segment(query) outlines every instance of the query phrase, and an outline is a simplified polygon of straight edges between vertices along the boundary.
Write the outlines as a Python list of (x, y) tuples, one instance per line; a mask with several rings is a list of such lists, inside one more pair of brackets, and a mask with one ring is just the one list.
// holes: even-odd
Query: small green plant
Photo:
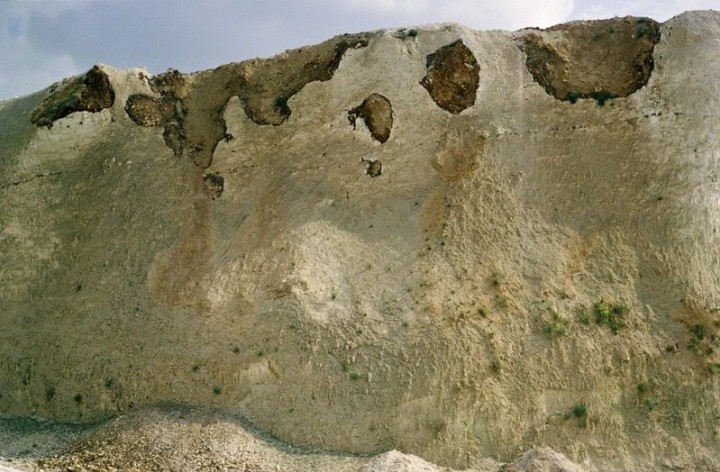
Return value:
[(646, 393), (650, 388), (650, 384), (649, 386), (648, 382), (643, 381), (638, 384), (637, 389), (639, 393)]
[(73, 397), (73, 400), (78, 404), (83, 402), (83, 395), (79, 393)]
[(570, 91), (566, 96), (567, 100), (572, 104), (575, 104), (581, 96), (579, 92)]
[(696, 349), (700, 347), (701, 342), (705, 339), (706, 335), (706, 326), (703, 324), (694, 324), (690, 329), (692, 336), (688, 347), (692, 349)]
[(617, 334), (620, 328), (624, 326), (624, 322), (623, 317), (628, 313), (629, 309), (625, 304), (611, 304), (602, 299), (593, 305), (597, 324), (603, 324), (609, 327), (614, 334)]
[(263, 350), (258, 350), (256, 353), (257, 357), (263, 357), (265, 354)]
[(54, 387), (50, 386), (48, 387), (47, 387), (45, 391), (45, 395), (46, 401), (51, 401), (54, 397), (56, 393), (56, 391)]
[(654, 400), (649, 398), (644, 400), (643, 404), (648, 411), (653, 411), (658, 408), (658, 403)]
[(567, 332), (567, 328), (565, 322), (561, 319), (556, 316), (551, 320), (546, 323), (544, 327), (544, 333), (550, 337), (559, 337), (564, 336)]
[(222, 389), (221, 387), (216, 385), (217, 386), (213, 386), (212, 390), (214, 395), (220, 395), (222, 391)]
[(104, 383), (105, 388), (109, 388), (108, 389), (112, 387), (114, 383), (113, 379), (109, 378), (107, 378)]
[(582, 305), (577, 307), (575, 311), (576, 318), (578, 322), (585, 325), (589, 325), (591, 320), (590, 313), (586, 305)]
[(199, 369), (200, 368), (199, 365), (196, 364), (191, 367), (192, 372), (197, 372)]
[(493, 287), (498, 287), (502, 284), (503, 280), (503, 276), (497, 272), (493, 272), (490, 277), (490, 281)]
[(575, 417), (580, 418), (582, 418), (586, 416), (587, 412), (587, 408), (585, 404), (580, 403), (575, 405), (574, 405), (572, 409), (572, 413)]
[(356, 372), (352, 372), (349, 374), (349, 378), (354, 381), (359, 380), (360, 376), (360, 374)]
[(610, 99), (617, 98), (617, 95), (611, 93), (606, 91), (595, 91), (590, 94), (590, 98), (594, 99), (598, 106), (604, 106), (605, 102)]
[(232, 351), (232, 352), (236, 354), (240, 353), (241, 350), (239, 346), (235, 346)]
[(280, 96), (276, 97), (273, 103), (273, 105), (276, 110), (284, 112), (288, 109), (288, 98), (284, 96)]
[(718, 362), (712, 362), (708, 364), (708, 369), (711, 375), (715, 375), (719, 373), (720, 373), (720, 363)]
[(332, 300), (336, 300), (337, 297), (337, 293), (333, 290), (331, 294), (331, 298)]
[(396, 32), (395, 37), (400, 39), (413, 38), (417, 36), (419, 31), (415, 29), (411, 29), (401, 28)]

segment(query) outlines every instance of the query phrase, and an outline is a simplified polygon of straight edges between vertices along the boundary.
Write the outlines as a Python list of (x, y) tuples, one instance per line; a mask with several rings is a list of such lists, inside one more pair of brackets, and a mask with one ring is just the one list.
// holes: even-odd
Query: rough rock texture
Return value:
[[(84, 423), (164, 401), (216, 406), (248, 418), (261, 429), (292, 445), (372, 455), (395, 449), (447, 467), (470, 468), (484, 456), (507, 462), (539, 444), (551, 447), (588, 470), (717, 470), (720, 466), (720, 132), (720, 64), (717, 60), (720, 13), (693, 11), (660, 24), (647, 83), (632, 91), (611, 90), (600, 72), (579, 92), (600, 90), (619, 96), (599, 107), (591, 100), (559, 100), (536, 80), (523, 37), (537, 34), (539, 44), (581, 52), (563, 56), (571, 85), (588, 67), (574, 24), (544, 32), (477, 32), (453, 25), (424, 28), (411, 37), (391, 30), (338, 38), (318, 46), (198, 73), (148, 76), (146, 72), (100, 66), (116, 95), (112, 106), (97, 112), (82, 111), (54, 120), (52, 128), (32, 124), (30, 117), (52, 90), (0, 104), (0, 411)], [(392, 137), (383, 143), (348, 125), (347, 113), (374, 93), (392, 102)], [(447, 71), (424, 82), (455, 84), (474, 96), (456, 113), (419, 83), (433, 71)], [(619, 56), (634, 58), (639, 39), (622, 33), (633, 45), (606, 43)], [(637, 85), (634, 68), (618, 67), (618, 82)], [(372, 162), (380, 162), (381, 175), (368, 176)], [(445, 62), (438, 51), (457, 51)], [(474, 90), (468, 70), (480, 77)]]
[(392, 128), (393, 119), (391, 102), (385, 97), (378, 94), (371, 94), (358, 106), (348, 112), (348, 118), (354, 129), (356, 125), (357, 118), (362, 118), (371, 134), (373, 138), (381, 143), (385, 142), (389, 139)]
[(115, 95), (107, 75), (99, 67), (95, 66), (85, 74), (53, 86), (53, 90), (33, 112), (31, 118), (33, 124), (51, 127), (56, 120), (63, 118), (74, 112), (82, 111), (97, 112), (112, 106), (114, 101)]
[(257, 124), (281, 125), (292, 113), (287, 101), (309, 82), (330, 80), (347, 49), (363, 47), (367, 44), (366, 34), (339, 36), (319, 45), (296, 49), (270, 59), (259, 59), (226, 65), (187, 77), (172, 69), (163, 74), (148, 80), (150, 87), (160, 97), (154, 98), (146, 93), (133, 94), (129, 97), (125, 108), (128, 115), (134, 122), (143, 126), (164, 126), (164, 140), (176, 156), (188, 155), (201, 168), (210, 167), (216, 145), (228, 136), (223, 116), (225, 107), (231, 97), (239, 98), (248, 117)]
[(440, 108), (456, 114), (475, 104), (476, 92), (479, 82), (479, 65), (471, 50), (467, 48), (460, 39), (450, 44), (442, 47), (435, 52), (427, 56), (426, 64), (427, 72), (420, 82)]
[(583, 472), (582, 468), (572, 462), (563, 455), (558, 453), (547, 447), (539, 447), (528, 451), (510, 464), (502, 468), (502, 472)]
[(608, 99), (628, 96), (647, 84), (654, 66), (653, 51), (660, 38), (660, 25), (652, 19), (646, 18), (625, 17), (593, 21), (584, 21), (554, 26), (545, 30), (528, 30), (518, 35), (519, 42), (526, 55), (526, 66), (535, 79), (550, 94), (559, 99), (574, 102), (581, 98), (594, 98), (600, 106)]

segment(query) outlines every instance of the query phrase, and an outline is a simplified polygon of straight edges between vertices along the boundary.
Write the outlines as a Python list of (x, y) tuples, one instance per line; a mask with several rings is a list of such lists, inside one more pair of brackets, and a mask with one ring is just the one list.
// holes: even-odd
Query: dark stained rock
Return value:
[(172, 69), (149, 80), (151, 86), (162, 98), (131, 96), (126, 104), (125, 110), (134, 122), (143, 126), (164, 126), (163, 137), (176, 156), (185, 155), (201, 168), (208, 168), (211, 164), (214, 151), (218, 143), (228, 135), (223, 116), (228, 99), (238, 96), (247, 115), (255, 123), (262, 125), (281, 125), (292, 113), (287, 101), (309, 82), (330, 80), (339, 65), (344, 54), (349, 48), (367, 47), (369, 35), (363, 33), (354, 35), (342, 35), (318, 45), (292, 50), (270, 59), (257, 59), (227, 65), (195, 74), (191, 84), (182, 73)]
[(475, 57), (470, 49), (466, 47), (462, 41), (459, 40), (440, 48), (434, 53), (427, 56), (427, 74), (420, 82), (439, 107), (454, 114), (458, 114), (475, 103), (477, 88), (479, 84), (479, 74), (480, 68)]
[(224, 188), (224, 178), (220, 175), (216, 173), (209, 173), (204, 175), (203, 180), (205, 187), (205, 191), (208, 196), (213, 200), (219, 198), (223, 192)]
[(376, 160), (362, 159), (362, 162), (367, 166), (366, 173), (368, 175), (371, 177), (377, 177), (382, 175), (382, 164), (380, 160)]
[(107, 74), (97, 65), (82, 75), (74, 78), (59, 86), (32, 111), (31, 122), (38, 126), (46, 126), (51, 127), (56, 120), (63, 118), (74, 112), (80, 111), (97, 112), (110, 107), (114, 102), (115, 94)]
[(582, 99), (593, 98), (601, 106), (609, 99), (629, 96), (647, 83), (654, 67), (653, 50), (660, 38), (660, 25), (652, 19), (646, 18), (625, 17), (602, 20), (576, 22), (554, 26), (546, 30), (529, 30), (518, 35), (519, 46), (526, 54), (526, 65), (536, 82), (555, 98), (572, 102)]
[(362, 104), (348, 112), (348, 118), (351, 124), (355, 127), (357, 118), (362, 118), (369, 130), (373, 138), (382, 143), (386, 142), (389, 139), (393, 123), (393, 115), (391, 103), (387, 98), (379, 94), (373, 93), (364, 100)]

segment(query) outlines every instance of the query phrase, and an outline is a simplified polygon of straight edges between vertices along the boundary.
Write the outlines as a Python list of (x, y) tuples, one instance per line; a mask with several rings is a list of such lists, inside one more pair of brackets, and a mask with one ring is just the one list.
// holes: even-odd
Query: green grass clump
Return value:
[(556, 317), (546, 323), (544, 327), (544, 333), (550, 337), (560, 337), (566, 335), (567, 331), (567, 327), (564, 321)]
[(585, 325), (589, 325), (591, 320), (591, 316), (589, 311), (587, 307), (581, 304), (575, 311), (576, 317), (578, 322)]
[(572, 413), (575, 417), (580, 418), (585, 417), (587, 413), (587, 408), (585, 404), (581, 403), (574, 405), (572, 409)]
[(652, 411), (656, 409), (657, 409), (658, 405), (657, 401), (649, 398), (645, 400), (644, 400), (643, 404), (648, 411)]
[(629, 308), (624, 304), (611, 304), (602, 299), (593, 305), (596, 321), (599, 324), (603, 324), (609, 327), (615, 335), (624, 325), (624, 316), (629, 312)]

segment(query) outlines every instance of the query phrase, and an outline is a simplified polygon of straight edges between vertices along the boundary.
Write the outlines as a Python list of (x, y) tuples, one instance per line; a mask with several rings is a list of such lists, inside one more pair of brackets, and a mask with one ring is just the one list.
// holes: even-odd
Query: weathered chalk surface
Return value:
[(369, 455), (396, 449), (445, 466), (467, 468), (484, 457), (506, 462), (537, 445), (549, 446), (589, 470), (720, 469), (720, 61), (720, 13), (688, 12), (659, 25), (649, 18), (628, 17), (509, 32), (477, 32), (455, 24), (339, 36), (321, 44), (189, 75), (172, 70), (154, 77), (141, 69), (120, 70), (104, 65), (29, 96), (0, 104), (0, 412), (84, 423), (164, 401), (221, 407), (243, 415), (287, 444)]

